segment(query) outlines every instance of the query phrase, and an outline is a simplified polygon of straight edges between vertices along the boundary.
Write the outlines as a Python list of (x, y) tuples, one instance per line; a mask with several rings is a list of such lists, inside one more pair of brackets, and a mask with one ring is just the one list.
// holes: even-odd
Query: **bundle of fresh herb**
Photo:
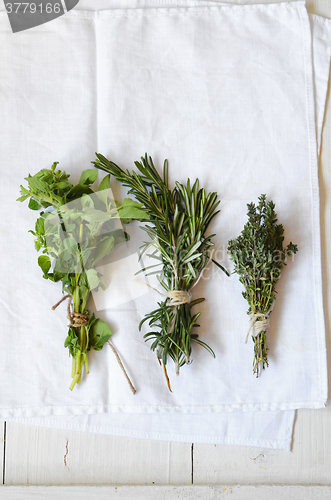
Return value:
[(130, 219), (147, 219), (146, 213), (141, 210), (139, 204), (126, 198), (121, 206), (110, 197), (110, 175), (106, 176), (100, 184), (98, 192), (94, 193), (91, 187), (97, 177), (97, 172), (94, 168), (83, 171), (78, 184), (74, 185), (68, 181), (69, 175), (57, 169), (57, 161), (48, 169), (43, 169), (33, 176), (29, 175), (26, 179), (28, 183), (28, 189), (21, 186), (21, 196), (17, 201), (23, 201), (29, 198), (29, 208), (40, 212), (36, 222), (34, 231), (30, 231), (35, 237), (35, 244), (37, 251), (42, 250), (43, 254), (39, 256), (38, 263), (42, 270), (44, 278), (57, 282), (62, 281), (62, 290), (65, 295), (53, 308), (57, 307), (64, 299), (69, 299), (68, 306), (69, 329), (65, 344), (72, 358), (72, 382), (70, 386), (71, 391), (76, 383), (80, 383), (83, 365), (89, 373), (87, 352), (92, 349), (100, 351), (107, 340), (114, 351), (114, 347), (109, 341), (111, 332), (107, 324), (93, 315), (90, 318), (86, 306), (90, 292), (104, 286), (100, 280), (101, 276), (95, 268), (96, 264), (112, 250), (114, 246), (128, 239), (128, 234), (118, 227), (119, 218)]
[(159, 281), (165, 292), (165, 299), (158, 303), (158, 308), (146, 315), (139, 325), (140, 330), (144, 322), (149, 321), (149, 326), (156, 329), (143, 336), (148, 340), (154, 340), (150, 348), (157, 353), (157, 357), (164, 370), (169, 390), (171, 390), (166, 368), (168, 356), (175, 362), (177, 376), (181, 367), (190, 361), (192, 341), (202, 346), (215, 356), (213, 350), (205, 343), (198, 338), (198, 334), (193, 333), (193, 328), (198, 327), (197, 322), (201, 312), (192, 315), (191, 308), (206, 299), (202, 298), (191, 300), (191, 292), (201, 276), (202, 272), (211, 258), (210, 250), (214, 245), (212, 239), (215, 235), (205, 236), (210, 223), (217, 213), (218, 202), (216, 192), (206, 195), (205, 189), (199, 189), (198, 178), (191, 188), (190, 179), (185, 186), (177, 182), (175, 188), (171, 190), (168, 183), (168, 161), (164, 161), (163, 178), (158, 174), (151, 157), (142, 157), (140, 162), (134, 162), (139, 172), (124, 170), (98, 153), (94, 163), (96, 167), (114, 175), (142, 205), (142, 209), (149, 215), (150, 223), (142, 228), (151, 239), (144, 243), (140, 257), (151, 248), (153, 253), (146, 255), (157, 260), (157, 264), (144, 269), (145, 271), (152, 267), (157, 269), (145, 275), (156, 274)]
[(284, 229), (282, 225), (277, 223), (277, 216), (275, 212), (275, 204), (271, 201), (267, 202), (266, 195), (262, 194), (259, 198), (259, 202), (257, 206), (252, 203), (247, 205), (248, 209), (248, 221), (245, 225), (243, 231), (237, 239), (229, 241), (228, 250), (231, 259), (234, 263), (234, 272), (240, 276), (239, 281), (244, 285), (245, 290), (242, 294), (249, 304), (248, 313), (251, 319), (250, 328), (246, 338), (246, 343), (250, 331), (253, 330), (252, 339), (254, 343), (254, 350), (253, 373), (258, 377), (260, 373), (260, 365), (263, 369), (268, 366), (266, 334), (268, 329), (270, 316), (276, 296), (275, 286), (279, 279), (284, 265), (286, 265), (286, 260), (299, 250), (291, 241), (285, 249), (283, 246), (284, 236)]

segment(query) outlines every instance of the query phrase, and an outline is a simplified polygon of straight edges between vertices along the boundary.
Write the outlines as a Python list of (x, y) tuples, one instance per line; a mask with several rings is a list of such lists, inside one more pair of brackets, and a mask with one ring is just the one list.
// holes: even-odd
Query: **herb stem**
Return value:
[(229, 241), (228, 252), (234, 263), (234, 272), (238, 274), (240, 282), (244, 285), (243, 297), (247, 300), (249, 307), (247, 313), (253, 315), (253, 333), (252, 338), (254, 345), (253, 373), (258, 377), (262, 369), (268, 366), (267, 354), (268, 350), (266, 339), (267, 329), (260, 331), (257, 326), (266, 326), (262, 322), (268, 320), (276, 297), (275, 286), (280, 276), (284, 263), (285, 256), (295, 254), (297, 250), (297, 246), (291, 243), (283, 249), (284, 231), (283, 225), (277, 223), (277, 216), (274, 210), (275, 206), (272, 201), (266, 202), (266, 195), (261, 195), (257, 207), (252, 203), (248, 204), (248, 221), (240, 235), (237, 239)]
[[(98, 191), (94, 192), (91, 187), (97, 178), (97, 172), (94, 168), (83, 171), (78, 183), (74, 185), (68, 180), (70, 176), (57, 168), (57, 162), (54, 162), (50, 169), (43, 168), (34, 175), (24, 178), (28, 183), (28, 189), (21, 185), (21, 195), (17, 200), (21, 202), (29, 199), (28, 209), (40, 212), (35, 224), (35, 231), (30, 231), (35, 237), (35, 246), (37, 251), (43, 250), (37, 261), (43, 272), (43, 277), (54, 282), (62, 282), (63, 299), (53, 309), (64, 299), (69, 298), (67, 310), (70, 323), (67, 336), (64, 343), (72, 359), (71, 372), (71, 390), (81, 380), (84, 364), (87, 374), (89, 370), (87, 355), (91, 349), (99, 351), (111, 336), (111, 331), (105, 322), (88, 313), (86, 306), (90, 292), (102, 285), (95, 265), (112, 250), (115, 245), (129, 239), (128, 234), (114, 229), (114, 216), (118, 217), (117, 202), (109, 196), (110, 174), (106, 176), (100, 183)], [(125, 213), (125, 219), (143, 219), (147, 216), (140, 208), (140, 204), (126, 197), (121, 206)], [(45, 210), (53, 207), (53, 211)]]
[[(210, 259), (210, 249), (214, 244), (211, 240), (213, 235), (206, 237), (205, 234), (212, 219), (218, 212), (217, 192), (206, 194), (204, 189), (199, 189), (198, 179), (192, 186), (189, 179), (186, 184), (176, 183), (172, 191), (168, 186), (168, 163), (165, 159), (162, 178), (158, 173), (150, 156), (142, 157), (140, 162), (134, 162), (139, 172), (124, 170), (98, 153), (94, 163), (96, 167), (114, 175), (141, 204), (149, 219), (148, 224), (141, 228), (149, 235), (149, 241), (143, 243), (141, 255), (147, 250), (152, 249), (150, 257), (157, 259), (160, 264), (158, 279), (162, 288), (168, 292), (177, 291), (190, 292)], [(156, 352), (166, 378), (169, 390), (170, 384), (165, 365), (169, 357), (173, 360), (177, 375), (182, 366), (189, 361), (194, 341), (209, 350), (208, 345), (198, 340), (198, 334), (192, 331), (196, 324), (197, 315), (191, 314), (191, 308), (184, 302), (174, 305), (168, 297), (157, 304), (159, 308), (144, 317), (139, 326), (139, 331), (147, 320), (151, 330), (143, 336), (147, 340), (152, 340), (151, 349)]]
[(75, 375), (69, 388), (72, 391), (74, 387), (78, 381), (79, 377), (79, 374), (75, 374)]

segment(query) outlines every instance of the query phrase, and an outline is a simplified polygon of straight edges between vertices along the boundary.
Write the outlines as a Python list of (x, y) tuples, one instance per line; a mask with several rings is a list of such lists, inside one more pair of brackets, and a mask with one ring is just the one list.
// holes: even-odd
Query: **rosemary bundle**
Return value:
[(229, 241), (228, 252), (234, 263), (234, 273), (239, 274), (239, 280), (244, 286), (245, 290), (242, 294), (249, 304), (248, 314), (251, 320), (249, 331), (246, 338), (246, 343), (250, 331), (253, 330), (252, 339), (254, 343), (254, 351), (253, 372), (258, 378), (261, 368), (265, 369), (268, 364), (267, 354), (268, 350), (266, 336), (269, 324), (269, 319), (276, 297), (276, 292), (275, 288), (287, 259), (299, 250), (291, 241), (285, 249), (283, 246), (284, 236), (284, 229), (282, 225), (277, 223), (277, 216), (275, 212), (275, 203), (266, 200), (266, 195), (262, 194), (259, 198), (259, 202), (257, 206), (252, 203), (247, 205), (248, 209), (248, 221), (240, 235), (237, 239)]
[[(200, 340), (194, 329), (199, 326), (197, 322), (202, 312), (192, 313), (192, 307), (206, 299), (202, 298), (192, 300), (191, 293), (211, 257), (210, 250), (214, 245), (212, 239), (215, 235), (206, 236), (206, 232), (211, 221), (216, 216), (219, 203), (216, 192), (207, 194), (204, 189), (200, 189), (198, 178), (192, 186), (189, 179), (185, 186), (177, 181), (174, 189), (169, 189), (168, 176), (168, 163), (165, 159), (162, 177), (158, 174), (151, 157), (142, 157), (140, 162), (135, 162), (138, 172), (124, 170), (98, 153), (94, 163), (96, 167), (112, 174), (125, 186), (129, 188), (128, 192), (136, 198), (149, 218), (149, 223), (142, 228), (147, 234), (149, 238), (142, 247), (140, 257), (148, 250), (152, 251), (148, 256), (156, 260), (156, 264), (142, 270), (149, 271), (146, 276), (155, 273), (164, 291), (164, 300), (158, 302), (158, 308), (146, 315), (139, 325), (139, 330), (147, 320), (153, 330), (144, 335), (145, 340), (152, 340), (151, 349), (156, 352), (158, 360), (163, 367), (169, 390), (171, 390), (166, 368), (168, 356), (174, 361), (177, 375), (184, 364), (190, 362), (192, 343), (199, 344), (205, 348), (215, 357), (213, 350), (204, 342)], [(149, 268), (155, 268), (150, 273)]]
[(89, 373), (88, 359), (87, 353), (92, 349), (101, 350), (105, 342), (109, 343), (118, 358), (115, 347), (109, 342), (111, 332), (107, 324), (93, 314), (90, 318), (86, 306), (90, 291), (105, 287), (100, 280), (101, 276), (94, 267), (104, 257), (111, 252), (114, 246), (128, 239), (128, 234), (116, 226), (116, 222), (121, 216), (127, 221), (131, 218), (146, 219), (146, 215), (140, 208), (139, 204), (126, 198), (121, 206), (110, 197), (110, 175), (106, 176), (100, 184), (98, 192), (94, 193), (91, 187), (97, 177), (97, 172), (94, 168), (83, 171), (78, 184), (74, 186), (69, 180), (69, 175), (57, 169), (57, 161), (48, 169), (43, 169), (33, 176), (30, 175), (25, 179), (28, 183), (28, 189), (21, 186), (21, 196), (18, 201), (23, 201), (29, 198), (29, 208), (40, 212), (35, 224), (35, 231), (30, 231), (35, 237), (35, 246), (38, 251), (43, 250), (37, 261), (43, 272), (43, 277), (54, 282), (62, 282), (62, 289), (64, 296), (53, 308), (54, 310), (63, 300), (68, 299), (68, 318), (70, 322), (67, 337), (64, 344), (72, 358), (72, 381), (70, 387), (71, 391), (76, 383), (80, 383), (84, 364), (87, 373)]

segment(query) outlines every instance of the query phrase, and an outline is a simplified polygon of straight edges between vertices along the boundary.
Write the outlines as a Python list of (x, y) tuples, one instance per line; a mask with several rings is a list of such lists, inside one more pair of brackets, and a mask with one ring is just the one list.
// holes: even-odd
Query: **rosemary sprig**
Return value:
[(260, 366), (263, 370), (268, 364), (267, 354), (268, 350), (266, 339), (266, 335), (269, 323), (269, 317), (273, 307), (277, 292), (275, 288), (287, 259), (299, 250), (291, 241), (285, 249), (283, 246), (284, 236), (284, 229), (282, 225), (277, 223), (277, 216), (275, 212), (275, 204), (271, 201), (267, 202), (266, 195), (262, 194), (259, 198), (259, 202), (257, 206), (252, 203), (247, 205), (248, 209), (248, 221), (240, 235), (237, 239), (229, 241), (228, 252), (234, 263), (234, 273), (239, 274), (239, 280), (244, 286), (245, 290), (242, 294), (249, 304), (248, 314), (251, 318), (250, 331), (253, 327), (254, 356), (253, 371), (257, 378), (260, 373)]
[[(158, 303), (158, 307), (150, 313), (140, 322), (139, 330), (146, 321), (153, 330), (144, 335), (146, 340), (152, 340), (151, 349), (157, 353), (157, 357), (164, 370), (169, 390), (171, 390), (166, 368), (168, 357), (174, 361), (177, 375), (184, 364), (190, 362), (192, 342), (204, 347), (215, 357), (214, 352), (195, 332), (201, 312), (192, 313), (192, 307), (206, 299), (201, 298), (191, 301), (191, 291), (199, 279), (211, 256), (210, 250), (214, 245), (213, 240), (214, 234), (206, 235), (208, 226), (219, 211), (217, 210), (219, 203), (216, 192), (206, 194), (204, 188), (200, 189), (198, 178), (191, 187), (190, 179), (184, 186), (177, 181), (174, 189), (169, 189), (168, 176), (168, 163), (165, 159), (162, 178), (158, 173), (151, 157), (142, 157), (140, 162), (135, 162), (138, 172), (124, 170), (100, 154), (96, 154), (97, 158), (94, 163), (96, 167), (114, 175), (142, 205), (142, 209), (149, 215), (149, 223), (142, 228), (150, 238), (142, 247), (140, 258), (148, 249), (153, 251), (148, 255), (158, 261), (152, 272), (145, 275), (155, 274), (164, 290), (166, 298)], [(173, 291), (184, 292), (178, 295)], [(142, 271), (149, 271), (148, 267)]]

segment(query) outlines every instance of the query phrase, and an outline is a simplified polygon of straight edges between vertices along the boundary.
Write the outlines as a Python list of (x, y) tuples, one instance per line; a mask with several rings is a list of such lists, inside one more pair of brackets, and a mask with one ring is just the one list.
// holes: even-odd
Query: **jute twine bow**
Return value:
[[(68, 326), (76, 328), (87, 325), (89, 321), (89, 316), (86, 314), (72, 312), (70, 307), (72, 300), (72, 296), (69, 294), (63, 297), (59, 302), (52, 307), (52, 310), (55, 310), (64, 300), (69, 299), (67, 304), (67, 308), (68, 318), (70, 322)], [(135, 394), (136, 390), (133, 385), (123, 365), (119, 355), (116, 349), (112, 343), (108, 340), (107, 342), (111, 348), (125, 376), (132, 392)]]
[[(252, 336), (255, 338), (262, 332), (268, 330), (270, 322), (270, 314), (272, 310), (272, 306), (267, 312), (268, 313), (263, 313), (259, 312), (253, 313), (250, 314), (250, 324), (245, 341), (245, 343), (247, 343), (250, 332), (253, 328)], [(263, 318), (261, 319), (256, 319), (258, 318)]]

